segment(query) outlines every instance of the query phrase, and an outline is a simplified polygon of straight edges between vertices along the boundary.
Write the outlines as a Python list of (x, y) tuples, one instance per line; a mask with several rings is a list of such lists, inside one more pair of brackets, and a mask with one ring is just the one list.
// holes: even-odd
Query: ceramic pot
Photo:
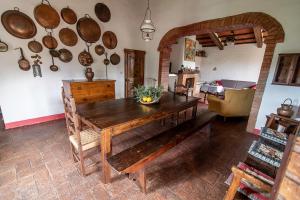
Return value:
[(94, 72), (91, 70), (93, 69), (88, 67), (86, 70), (85, 75), (88, 81), (93, 81), (94, 76)]

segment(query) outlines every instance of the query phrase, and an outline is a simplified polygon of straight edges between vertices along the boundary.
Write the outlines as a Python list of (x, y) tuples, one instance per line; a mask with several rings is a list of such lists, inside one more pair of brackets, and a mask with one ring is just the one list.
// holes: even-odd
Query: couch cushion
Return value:
[(237, 81), (235, 80), (222, 79), (221, 82), (222, 86), (225, 88), (235, 88), (237, 83)]
[(243, 81), (237, 81), (236, 87), (237, 89), (250, 88), (256, 85), (256, 83), (255, 82)]

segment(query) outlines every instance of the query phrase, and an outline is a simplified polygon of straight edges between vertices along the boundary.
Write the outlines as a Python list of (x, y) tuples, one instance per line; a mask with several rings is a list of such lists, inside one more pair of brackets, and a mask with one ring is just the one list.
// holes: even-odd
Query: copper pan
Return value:
[(73, 56), (71, 52), (67, 49), (61, 49), (57, 52), (59, 52), (59, 59), (63, 62), (67, 63), (71, 61), (73, 58)]
[(1, 21), (3, 25), (7, 32), (16, 37), (23, 39), (29, 39), (35, 36), (37, 31), (36, 27), (32, 19), (27, 15), (22, 12), (19, 11), (19, 8), (15, 7), (14, 10), (8, 10), (4, 12), (1, 16)]
[(113, 32), (109, 31), (107, 31), (103, 34), (102, 39), (103, 43), (105, 47), (109, 49), (113, 49), (116, 48), (118, 41), (116, 36)]
[(45, 47), (49, 49), (53, 49), (57, 48), (58, 44), (57, 40), (53, 37), (51, 32), (49, 33), (47, 34), (49, 35), (44, 36), (42, 40), (43, 43)]
[(43, 48), (42, 44), (39, 42), (35, 40), (31, 41), (28, 43), (28, 46), (29, 50), (33, 52), (34, 53), (38, 53), (42, 52)]
[(62, 29), (61, 29), (59, 33), (59, 37), (62, 43), (67, 46), (75, 46), (77, 44), (78, 40), (78, 38), (76, 34), (72, 29), (68, 28), (64, 28)]
[(112, 65), (118, 65), (120, 62), (120, 56), (117, 54), (115, 53), (110, 56), (110, 61)]
[(97, 3), (95, 6), (95, 13), (99, 20), (101, 20), (103, 22), (108, 22), (110, 20), (111, 16), (110, 10), (109, 9), (105, 4), (101, 3)]
[(85, 17), (80, 18), (77, 23), (77, 31), (79, 35), (85, 42), (90, 43), (94, 43), (98, 41), (101, 35), (101, 31), (100, 27), (97, 22), (93, 19), (87, 14), (86, 13)]
[(71, 25), (76, 23), (77, 21), (77, 16), (75, 12), (70, 8), (68, 7), (64, 8), (61, 11), (61, 16), (64, 21), (69, 24), (71, 24)]
[[(59, 26), (60, 21), (60, 17), (58, 13), (50, 4), (48, 0), (42, 0), (42, 3), (34, 8), (34, 16), (37, 22), (43, 27), (47, 29), (54, 29)], [(47, 4), (43, 3), (46, 2)]]
[(101, 45), (100, 44), (95, 46), (95, 50), (96, 54), (100, 56), (104, 54), (105, 52), (105, 48)]

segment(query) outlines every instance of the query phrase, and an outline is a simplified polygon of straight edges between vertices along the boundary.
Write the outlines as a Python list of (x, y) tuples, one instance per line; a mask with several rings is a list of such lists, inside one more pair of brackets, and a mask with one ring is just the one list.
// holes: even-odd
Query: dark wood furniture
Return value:
[(274, 184), (272, 185), (268, 183), (263, 180), (258, 178), (253, 175), (234, 166), (232, 168), (233, 180), (225, 196), (224, 200), (230, 200), (234, 199), (234, 197), (240, 184), (242, 179), (246, 180), (250, 183), (254, 185), (258, 188), (271, 194), (271, 198), (269, 199), (274, 199), (277, 194), (281, 182), (282, 182), (284, 174), (286, 170), (292, 151), (292, 149), (299, 133), (300, 129), (300, 122), (292, 119), (279, 116), (275, 114), (271, 114), (271, 115), (267, 117), (266, 127), (277, 130), (278, 124), (284, 122), (287, 126), (286, 132), (288, 135), (288, 139), (287, 143), (284, 148), (284, 151), (280, 166), (279, 168), (273, 167), (263, 162), (252, 156), (248, 155), (245, 163), (250, 166), (266, 174), (274, 179)]
[(76, 104), (90, 102), (98, 101), (102, 101), (111, 99), (115, 99), (115, 80), (95, 80), (90, 82), (86, 80), (63, 80), (63, 86), (65, 94), (65, 96), (69, 98), (72, 97), (75, 99)]
[(75, 162), (80, 162), (80, 171), (83, 176), (85, 176), (98, 169), (96, 165), (99, 161), (95, 161), (90, 164), (86, 165), (85, 160), (89, 157), (91, 161), (91, 156), (100, 149), (100, 134), (96, 132), (92, 129), (85, 125), (79, 118), (76, 112), (76, 108), (75, 99), (72, 97), (66, 97), (64, 90), (62, 88), (62, 96), (64, 105), (66, 122), (69, 139), (72, 156)]
[(300, 53), (293, 53), (289, 54), (279, 54), (278, 62), (272, 84), (282, 85), (295, 86), (300, 86)]
[(189, 120), (179, 125), (164, 132), (142, 142), (113, 156), (108, 159), (109, 164), (117, 171), (123, 173), (138, 173), (138, 179), (143, 192), (146, 193), (146, 175), (145, 173), (147, 165), (159, 157), (164, 153), (174, 147), (199, 130), (203, 128), (207, 125), (209, 125), (209, 134), (210, 132), (210, 123), (216, 118), (217, 114), (213, 112), (207, 112), (203, 113), (195, 119)]
[(125, 59), (124, 58), (125, 64), (125, 97), (133, 97), (133, 88), (138, 86), (139, 85), (144, 85), (144, 76), (145, 56), (145, 51), (136, 50), (130, 49), (124, 49)]
[(164, 93), (159, 103), (151, 105), (144, 105), (137, 103), (135, 99), (131, 98), (125, 99), (110, 100), (102, 102), (88, 103), (77, 105), (77, 112), (81, 120), (96, 132), (101, 133), (101, 156), (103, 180), (104, 183), (109, 183), (111, 178), (111, 168), (106, 159), (111, 156), (111, 145), (112, 137), (123, 133), (127, 131), (154, 121), (163, 119), (175, 113), (193, 107), (193, 119), (196, 115), (198, 98), (191, 97), (187, 98), (182, 96), (174, 96), (173, 93)]

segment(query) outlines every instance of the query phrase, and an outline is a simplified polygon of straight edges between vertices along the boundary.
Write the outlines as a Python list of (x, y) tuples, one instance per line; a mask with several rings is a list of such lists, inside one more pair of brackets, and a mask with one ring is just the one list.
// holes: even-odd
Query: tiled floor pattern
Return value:
[[(246, 121), (242, 119), (231, 119), (225, 123), (219, 118), (213, 125), (213, 135), (209, 141), (206, 133), (199, 132), (178, 146), (166, 153), (147, 168), (148, 195), (143, 195), (135, 183), (124, 176), (113, 173), (113, 180), (111, 184), (104, 185), (100, 182), (101, 172), (97, 172), (82, 178), (71, 158), (64, 120), (56, 121), (38, 125), (5, 131), (0, 131), (0, 200), (20, 199), (25, 200), (59, 200), (105, 200), (109, 199), (118, 200), (124, 199), (135, 200), (147, 199), (162, 200), (168, 199), (175, 200), (221, 200), (228, 187), (223, 183), (229, 174), (232, 165), (245, 158), (247, 151), (254, 136), (245, 132)], [(120, 151), (149, 137), (163, 130), (160, 123), (145, 126), (113, 139), (113, 153)]]

